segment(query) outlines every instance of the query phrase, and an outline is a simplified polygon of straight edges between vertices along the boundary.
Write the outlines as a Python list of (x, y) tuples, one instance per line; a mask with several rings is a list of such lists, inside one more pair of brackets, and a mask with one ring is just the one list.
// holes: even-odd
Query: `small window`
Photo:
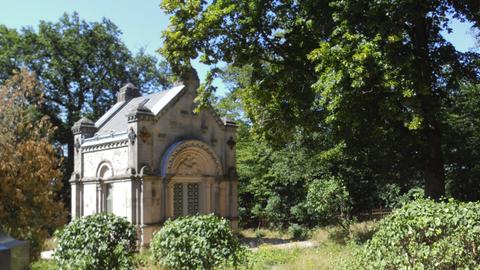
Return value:
[(105, 208), (105, 212), (112, 213), (113, 213), (113, 185), (111, 184), (107, 184), (106, 187), (106, 197), (105, 195), (106, 201)]

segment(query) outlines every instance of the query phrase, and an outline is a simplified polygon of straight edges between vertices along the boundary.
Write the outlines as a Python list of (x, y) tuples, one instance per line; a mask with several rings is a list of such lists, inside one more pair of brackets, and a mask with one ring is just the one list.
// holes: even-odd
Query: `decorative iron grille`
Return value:
[(187, 209), (188, 215), (193, 215), (199, 213), (199, 184), (187, 184)]
[(173, 191), (174, 212), (174, 216), (177, 217), (182, 216), (183, 214), (183, 184), (174, 184)]

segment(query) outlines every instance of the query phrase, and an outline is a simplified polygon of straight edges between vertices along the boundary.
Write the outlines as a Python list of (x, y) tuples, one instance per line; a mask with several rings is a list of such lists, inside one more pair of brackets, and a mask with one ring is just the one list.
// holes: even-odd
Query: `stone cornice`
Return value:
[(102, 183), (119, 182), (130, 181), (135, 180), (132, 178), (135, 178), (135, 175), (125, 174), (123, 175), (115, 175), (107, 179), (100, 179), (96, 177), (86, 177), (80, 180), (80, 182), (87, 183)]
[(137, 112), (135, 113), (129, 114), (127, 115), (128, 123), (130, 123), (140, 121), (153, 121), (155, 120), (155, 116), (154, 115), (150, 113)]
[(119, 148), (124, 147), (128, 147), (128, 145), (129, 141), (127, 137), (126, 139), (115, 141), (106, 142), (102, 143), (89, 145), (87, 146), (83, 146), (81, 147), (82, 153), (94, 152), (97, 151), (109, 149)]

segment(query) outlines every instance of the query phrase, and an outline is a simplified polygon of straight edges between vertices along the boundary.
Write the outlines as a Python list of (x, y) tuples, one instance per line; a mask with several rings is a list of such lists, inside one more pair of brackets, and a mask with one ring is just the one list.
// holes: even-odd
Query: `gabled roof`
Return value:
[(131, 111), (135, 109), (140, 105), (150, 110), (154, 115), (158, 115), (176, 96), (180, 94), (185, 87), (183, 84), (172, 88), (168, 90), (155, 93), (145, 96), (138, 97), (125, 101), (118, 102), (101, 117), (95, 124), (98, 129), (97, 134), (108, 134), (112, 133), (125, 132), (128, 126), (128, 121), (127, 116)]

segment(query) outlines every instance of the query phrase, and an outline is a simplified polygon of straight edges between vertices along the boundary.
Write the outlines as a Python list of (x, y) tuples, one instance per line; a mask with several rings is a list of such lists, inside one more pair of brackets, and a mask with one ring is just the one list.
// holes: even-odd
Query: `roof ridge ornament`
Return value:
[(191, 90), (196, 91), (200, 85), (200, 81), (196, 69), (192, 67), (188, 67), (190, 68), (185, 68), (185, 69), (179, 77), (180, 81), (175, 83), (176, 84), (182, 84), (186, 86)]

